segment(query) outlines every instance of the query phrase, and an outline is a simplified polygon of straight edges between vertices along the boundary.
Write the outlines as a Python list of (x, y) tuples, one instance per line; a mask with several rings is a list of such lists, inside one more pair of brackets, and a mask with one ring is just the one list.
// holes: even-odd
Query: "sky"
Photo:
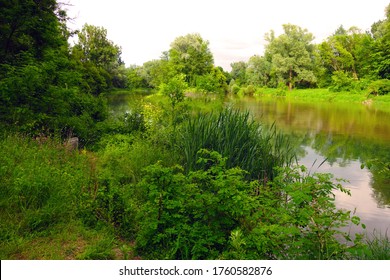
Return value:
[(214, 62), (216, 66), (222, 66), (226, 71), (230, 71), (231, 62), (246, 61), (253, 55), (263, 55), (266, 42), (263, 36), (272, 29), (277, 36), (283, 33), (282, 25), (287, 23), (294, 24), (306, 29), (315, 36), (315, 43), (321, 42), (333, 33), (341, 24), (347, 29), (353, 25), (364, 31), (369, 30), (372, 24), (377, 21), (385, 18), (385, 7), (390, 4), (389, 0), (279, 0), (159, 0), (63, 0), (59, 2), (70, 4), (65, 7), (68, 11), (68, 15), (74, 19), (67, 25), (72, 29), (80, 29), (86, 23), (107, 29), (107, 38), (122, 48), (122, 59), (127, 66), (134, 65), (141, 65), (145, 62), (160, 58), (162, 52), (169, 50), (171, 44), (177, 37), (186, 35), (190, 33), (199, 33), (203, 39), (209, 41), (209, 47), (214, 56)]

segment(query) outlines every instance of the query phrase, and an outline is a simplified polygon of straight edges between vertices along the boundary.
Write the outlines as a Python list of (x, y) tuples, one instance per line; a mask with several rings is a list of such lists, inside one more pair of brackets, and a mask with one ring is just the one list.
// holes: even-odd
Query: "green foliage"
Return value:
[(389, 93), (390, 91), (390, 80), (386, 79), (380, 79), (382, 80), (372, 81), (368, 87), (369, 94), (376, 95), (385, 95)]
[(0, 142), (0, 148), (2, 152), (0, 156), (0, 189), (1, 193), (0, 204), (0, 214), (2, 219), (0, 240), (5, 241), (10, 237), (14, 235), (24, 236), (29, 234), (49, 231), (56, 224), (65, 222), (75, 218), (76, 210), (79, 206), (79, 198), (81, 193), (90, 186), (90, 176), (88, 165), (88, 159), (84, 156), (74, 152), (67, 151), (64, 146), (55, 141), (43, 137), (32, 140), (17, 136), (5, 136)]
[(126, 78), (124, 70), (121, 66), (123, 63), (120, 58), (121, 52), (120, 47), (107, 39), (107, 30), (102, 27), (98, 27), (91, 25), (85, 24), (82, 29), (78, 34), (78, 42), (72, 49), (72, 56), (75, 61), (77, 61), (80, 72), (82, 72), (85, 83), (83, 83), (84, 89), (93, 94), (98, 95), (104, 91), (114, 86), (120, 87), (124, 87), (126, 83)]
[(233, 83), (230, 87), (230, 92), (235, 95), (237, 95), (240, 91), (241, 87), (240, 89), (240, 86), (235, 83)]
[(94, 68), (90, 71), (86, 70), (91, 64), (80, 70), (78, 63), (70, 57), (67, 40), (68, 33), (65, 27), (66, 14), (59, 9), (56, 1), (44, 1), (39, 4), (33, 1), (16, 1), (14, 6), (8, 6), (1, 12), (10, 15), (20, 11), (22, 16), (13, 18), (10, 16), (2, 17), (0, 28), (9, 33), (8, 41), (1, 44), (2, 61), (0, 65), (1, 76), (0, 81), (0, 123), (9, 130), (36, 135), (42, 134), (51, 135), (60, 135), (64, 138), (74, 134), (81, 138), (81, 143), (92, 142), (97, 138), (96, 124), (107, 117), (107, 109), (103, 99), (93, 97), (89, 93), (101, 92), (100, 84), (107, 85), (106, 72), (102, 74), (98, 68)]
[(349, 236), (339, 229), (344, 226), (351, 220), (349, 212), (337, 210), (334, 204), (333, 190), (337, 189), (347, 192), (341, 185), (333, 183), (330, 174), (322, 174), (306, 175), (301, 173), (304, 169), (292, 168), (280, 169), (279, 174), (274, 181), (264, 185), (256, 181), (250, 183), (245, 180), (245, 171), (238, 168), (227, 168), (226, 159), (216, 152), (200, 149), (198, 156), (199, 169), (184, 175), (182, 166), (166, 167), (156, 164), (146, 168), (146, 174), (135, 190), (137, 203), (140, 207), (137, 217), (137, 251), (143, 255), (153, 259), (207, 259), (211, 258), (238, 259), (330, 259), (346, 258), (348, 246), (338, 241), (337, 235), (342, 235), (349, 240)]
[(352, 247), (348, 251), (348, 255), (351, 259), (366, 260), (390, 260), (390, 242), (387, 231), (384, 234), (375, 230), (371, 233), (366, 233), (363, 240)]
[(132, 90), (138, 89), (141, 88), (147, 88), (150, 86), (149, 85), (145, 77), (143, 77), (142, 72), (143, 69), (141, 67), (135, 66), (130, 66), (130, 67), (126, 69), (126, 73), (127, 79), (128, 80), (127, 87)]
[(62, 48), (66, 45), (66, 40), (62, 33), (66, 32), (64, 23), (66, 15), (55, 0), (46, 0), (44, 1), (2, 1), (1, 6), (0, 19), (0, 35), (0, 64), (6, 64), (17, 65), (24, 62), (26, 56), (34, 57), (41, 60), (46, 50)]
[(231, 67), (232, 69), (230, 73), (232, 79), (238, 86), (245, 85), (247, 81), (246, 78), (246, 71), (247, 65), (245, 62), (241, 61), (239, 62), (237, 62), (231, 63)]
[(5, 123), (10, 130), (15, 130), (36, 135), (41, 133), (48, 134), (62, 134), (63, 137), (69, 136), (70, 131), (74, 133), (82, 139), (84, 144), (86, 140), (93, 141), (96, 136), (96, 123), (105, 119), (107, 115), (107, 109), (106, 104), (103, 99), (93, 97), (88, 94), (80, 93), (77, 87), (72, 86), (73, 81), (62, 68), (61, 62), (51, 61), (40, 63), (34, 63), (21, 67), (10, 68), (13, 69), (8, 72), (8, 76), (0, 81), (1, 104), (2, 112), (0, 116), (0, 121)]
[(286, 96), (287, 92), (289, 88), (288, 87), (285, 83), (281, 82), (280, 82), (277, 87), (277, 91), (276, 92), (277, 96)]
[(256, 195), (256, 211), (253, 215), (253, 220), (243, 229), (239, 237), (232, 235), (231, 248), (224, 256), (228, 258), (239, 256), (240, 259), (256, 259), (260, 258), (273, 259), (337, 259), (346, 257), (348, 247), (338, 241), (337, 235), (344, 235), (349, 241), (349, 236), (341, 231), (341, 227), (345, 226), (350, 219), (349, 213), (335, 208), (333, 190), (338, 189), (347, 192), (338, 184), (333, 183), (330, 174), (318, 174), (310, 175), (304, 174), (305, 170), (301, 168), (289, 168), (281, 169), (278, 176), (267, 186), (260, 185), (256, 182), (251, 183)]
[(271, 67), (272, 65), (270, 61), (261, 56), (257, 56), (255, 55), (250, 58), (248, 62), (245, 75), (246, 77), (247, 83), (258, 87), (267, 86), (269, 83), (271, 78), (270, 75), (271, 71)]
[(306, 30), (294, 25), (288, 24), (283, 25), (284, 33), (275, 39), (273, 32), (271, 35), (266, 36), (266, 39), (269, 43), (266, 48), (266, 57), (271, 63), (271, 75), (275, 81), (282, 81), (289, 86), (290, 91), (294, 85), (302, 83), (315, 84), (317, 80), (313, 72), (314, 58), (314, 47), (311, 43), (314, 39), (313, 35)]
[(212, 71), (208, 74), (196, 77), (196, 82), (195, 80), (196, 87), (198, 91), (202, 91), (206, 93), (224, 93), (227, 91), (227, 87), (226, 78), (222, 70), (218, 68), (213, 67)]
[(174, 65), (168, 59), (168, 57), (164, 57), (159, 60), (155, 60), (149, 61), (144, 63), (140, 70), (140, 76), (145, 80), (149, 87), (154, 88), (158, 88), (162, 83), (166, 83), (177, 74), (174, 69)]
[(185, 81), (185, 75), (181, 74), (174, 77), (166, 84), (164, 83), (160, 85), (160, 89), (159, 92), (164, 95), (168, 96), (169, 99), (172, 107), (173, 108), (179, 103), (183, 101), (184, 99), (184, 92), (185, 90), (188, 86), (186, 82)]
[(138, 187), (142, 199), (140, 202), (141, 208), (139, 213), (140, 227), (137, 237), (137, 250), (150, 258), (169, 259), (216, 259), (221, 252), (227, 248), (230, 232), (238, 226), (253, 209), (249, 186), (243, 179), (244, 171), (236, 168), (230, 169), (226, 168), (225, 160), (218, 153), (201, 150), (198, 154), (198, 162), (200, 169), (185, 176), (180, 166), (169, 168), (163, 167), (159, 164), (153, 165), (147, 168), (145, 177)]
[(184, 155), (184, 165), (187, 171), (197, 170), (198, 166), (198, 158), (197, 151), (203, 148), (216, 151), (222, 154), (222, 156), (228, 158), (226, 163), (228, 168), (239, 167), (249, 172), (248, 176), (253, 179), (260, 179), (266, 181), (273, 178), (274, 174), (274, 167), (290, 163), (292, 155), (289, 150), (288, 140), (278, 133), (272, 128), (268, 130), (250, 119), (249, 113), (244, 113), (231, 109), (226, 109), (218, 114), (200, 114), (184, 122), (181, 131), (181, 138), (179, 142), (179, 149)]
[(332, 83), (330, 89), (331, 90), (337, 92), (342, 91), (346, 91), (350, 90), (354, 80), (345, 72), (343, 71), (334, 71), (332, 77)]
[(241, 87), (237, 94), (240, 96), (254, 96), (254, 95), (256, 91), (256, 90), (255, 86), (251, 85), (249, 85), (245, 87)]
[(174, 70), (177, 74), (184, 74), (186, 78), (186, 82), (191, 86), (195, 86), (196, 77), (199, 76), (205, 75), (211, 72), (214, 63), (213, 56), (210, 50), (208, 41), (203, 40), (201, 36), (195, 33), (196, 34), (187, 34), (186, 36), (182, 36), (178, 37), (171, 43), (171, 47), (169, 51), (169, 59), (170, 63), (172, 63)]

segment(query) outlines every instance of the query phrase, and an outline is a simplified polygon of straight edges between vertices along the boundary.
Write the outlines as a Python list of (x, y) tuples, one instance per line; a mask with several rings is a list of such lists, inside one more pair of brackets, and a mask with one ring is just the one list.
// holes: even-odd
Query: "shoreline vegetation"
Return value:
[[(303, 28), (290, 24), (283, 25), (284, 33), (277, 37), (272, 30), (266, 35), (267, 47), (263, 56), (254, 56), (247, 62), (233, 62), (230, 73), (216, 66), (208, 42), (196, 33), (177, 37), (159, 59), (127, 67), (121, 59), (121, 48), (107, 38), (107, 29), (86, 24), (81, 30), (69, 30), (66, 11), (56, 0), (5, 2), (0, 12), (0, 31), (6, 35), (0, 37), (0, 259), (290, 259), (390, 259), (388, 232), (351, 235), (341, 229), (350, 224), (366, 228), (353, 213), (335, 207), (333, 190), (350, 193), (329, 174), (312, 174), (303, 166), (294, 166), (295, 152), (290, 139), (273, 126), (269, 127), (255, 121), (250, 114), (225, 106), (226, 97), (252, 96), (256, 98), (283, 98), (308, 102), (344, 102), (369, 105), (389, 112), (390, 82), (390, 5), (386, 9), (386, 18), (373, 24), (371, 31), (365, 33), (352, 26), (347, 30), (341, 26), (321, 44), (313, 44), (313, 35)], [(122, 114), (111, 114), (107, 99), (140, 90), (143, 97), (130, 102), (130, 109)], [(369, 163), (382, 172), (385, 180), (390, 180), (387, 158)], [(69, 38), (77, 35), (78, 42), (70, 46)]]

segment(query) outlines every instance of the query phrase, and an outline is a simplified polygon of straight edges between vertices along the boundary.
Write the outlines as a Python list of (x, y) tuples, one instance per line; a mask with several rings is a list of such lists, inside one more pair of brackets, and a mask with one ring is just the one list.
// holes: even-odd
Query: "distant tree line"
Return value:
[(356, 27), (352, 27), (347, 30), (341, 26), (330, 36), (320, 44), (313, 44), (314, 36), (308, 30), (292, 24), (283, 25), (284, 33), (277, 37), (272, 30), (264, 36), (268, 43), (263, 56), (254, 55), (246, 62), (242, 61), (231, 63), (232, 70), (230, 74), (234, 84), (241, 86), (277, 87), (286, 86), (290, 89), (297, 88), (329, 87), (333, 91), (350, 90), (360, 90), (371, 86), (373, 92), (377, 94), (386, 94), (390, 89), (390, 4), (386, 9), (386, 19), (373, 23), (370, 31), (364, 32)]

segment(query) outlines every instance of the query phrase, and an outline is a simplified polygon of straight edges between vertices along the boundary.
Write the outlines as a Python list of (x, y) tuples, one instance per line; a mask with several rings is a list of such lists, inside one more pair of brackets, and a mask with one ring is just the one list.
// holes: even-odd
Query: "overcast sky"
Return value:
[(282, 33), (282, 25), (288, 23), (294, 24), (307, 29), (316, 37), (315, 42), (320, 42), (330, 35), (341, 25), (347, 28), (355, 26), (365, 31), (370, 29), (371, 24), (384, 18), (384, 9), (390, 2), (389, 0), (268, 0), (163, 0), (62, 0), (62, 2), (72, 4), (68, 8), (68, 15), (75, 18), (69, 26), (74, 29), (80, 29), (86, 23), (107, 28), (108, 38), (116, 44), (122, 47), (122, 58), (127, 66), (134, 64), (141, 65), (147, 61), (160, 58), (162, 52), (169, 50), (171, 42), (177, 37), (192, 33), (199, 33), (203, 39), (209, 41), (209, 45), (214, 57), (215, 64), (229, 71), (231, 62), (246, 61), (253, 55), (262, 55), (264, 50), (264, 35), (273, 28), (278, 36)]

